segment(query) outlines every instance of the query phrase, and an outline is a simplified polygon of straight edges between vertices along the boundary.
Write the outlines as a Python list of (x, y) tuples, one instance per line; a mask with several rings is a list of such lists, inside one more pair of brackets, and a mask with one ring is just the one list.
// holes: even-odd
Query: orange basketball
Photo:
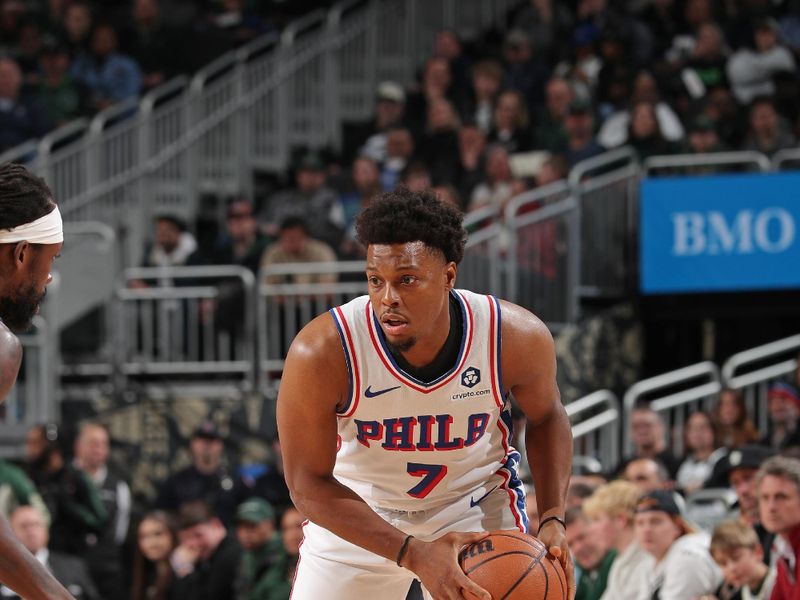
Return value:
[(508, 531), (494, 531), (486, 538), (465, 548), (459, 555), (459, 564), (468, 577), (489, 592), (494, 600), (567, 600), (567, 587), (565, 574), (559, 562), (548, 554), (545, 546), (536, 538), (520, 532)]

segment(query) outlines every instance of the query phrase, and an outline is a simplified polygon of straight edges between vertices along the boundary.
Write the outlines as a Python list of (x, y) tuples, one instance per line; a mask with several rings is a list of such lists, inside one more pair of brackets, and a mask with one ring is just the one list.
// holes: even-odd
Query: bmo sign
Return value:
[(800, 288), (800, 173), (766, 174), (644, 180), (641, 187), (640, 218), (640, 248), (641, 288), (644, 293), (710, 292)]

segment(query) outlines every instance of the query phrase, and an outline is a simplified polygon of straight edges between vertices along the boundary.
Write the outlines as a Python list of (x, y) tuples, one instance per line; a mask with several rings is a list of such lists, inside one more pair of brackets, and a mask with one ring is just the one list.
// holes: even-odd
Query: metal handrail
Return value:
[[(710, 361), (704, 361), (640, 381), (631, 386), (625, 393), (623, 397), (623, 424), (625, 433), (629, 430), (630, 416), (635, 407), (637, 402), (641, 397), (661, 389), (669, 388), (693, 381), (702, 377), (707, 377), (709, 381), (703, 384), (694, 386), (685, 390), (652, 400), (649, 405), (654, 411), (659, 412), (718, 393), (722, 386), (719, 370), (716, 364)], [(632, 440), (629, 435), (625, 435), (625, 451), (629, 452), (632, 447)]]
[(285, 28), (281, 34), (281, 45), (288, 46), (295, 42), (297, 38), (308, 33), (317, 27), (325, 25), (327, 14), (324, 9), (317, 9), (292, 22)]
[(330, 10), (328, 14), (328, 26), (334, 29), (338, 28), (342, 18), (343, 14), (352, 10), (357, 6), (368, 7), (371, 0), (343, 0), (334, 5)]
[(39, 153), (46, 156), (51, 154), (54, 146), (59, 142), (65, 139), (68, 139), (83, 131), (84, 133), (88, 131), (90, 124), (89, 120), (85, 118), (79, 118), (68, 123), (47, 134), (40, 140), (38, 145)]
[(4, 164), (10, 162), (18, 162), (18, 160), (30, 155), (36, 155), (39, 147), (39, 141), (34, 139), (26, 141), (11, 148), (0, 154), (0, 164)]
[(335, 261), (333, 262), (315, 262), (293, 263), (283, 263), (270, 265), (260, 270), (259, 275), (259, 280), (263, 282), (267, 276), (274, 275), (313, 274), (346, 273), (363, 273), (365, 269), (365, 261)]
[(566, 411), (571, 420), (588, 411), (602, 410), (598, 413), (573, 425), (572, 430), (573, 439), (577, 440), (608, 425), (609, 433), (606, 439), (608, 445), (604, 465), (607, 469), (612, 467), (619, 461), (620, 427), (620, 403), (618, 397), (608, 389), (597, 391), (569, 403), (565, 405)]
[(536, 202), (538, 202), (559, 194), (565, 194), (569, 192), (569, 188), (567, 180), (563, 179), (526, 192), (513, 197), (507, 204), (504, 211), (504, 218), (508, 226), (513, 221), (521, 208), (526, 205)]
[(112, 121), (120, 117), (124, 117), (127, 113), (133, 113), (138, 110), (140, 106), (140, 102), (138, 98), (128, 98), (104, 109), (94, 116), (89, 126), (89, 136), (95, 136), (102, 135), (107, 125)]
[(770, 171), (772, 167), (769, 158), (760, 152), (752, 151), (738, 151), (736, 152), (726, 152), (656, 156), (649, 157), (643, 162), (642, 171), (643, 176), (648, 176), (652, 170), (667, 168), (677, 168), (699, 166), (708, 166), (742, 164), (754, 164), (763, 172)]
[[(722, 379), (728, 387), (737, 388), (790, 372), (796, 365), (797, 361), (793, 359), (743, 374), (737, 375), (739, 369), (750, 364), (758, 363), (775, 356), (780, 356), (792, 351), (800, 351), (800, 333), (776, 341), (734, 354), (724, 364), (722, 368)], [(789, 367), (788, 371), (783, 371), (785, 367)]]
[(635, 150), (629, 146), (624, 146), (579, 162), (570, 171), (568, 177), (568, 184), (572, 190), (576, 190), (581, 186), (581, 181), (586, 174), (598, 169), (609, 166), (627, 159), (631, 163), (638, 164), (638, 156)]
[(146, 93), (142, 98), (140, 102), (140, 111), (142, 115), (148, 115), (154, 111), (156, 103), (163, 98), (185, 89), (189, 84), (189, 78), (185, 75), (179, 75), (160, 85)]
[(790, 161), (800, 161), (800, 148), (789, 148), (780, 150), (773, 155), (771, 163), (772, 168), (777, 171), (780, 171), (783, 163)]
[(198, 71), (192, 78), (190, 86), (192, 93), (198, 95), (204, 89), (211, 79), (221, 74), (227, 70), (233, 71), (238, 66), (237, 55), (237, 51), (229, 51), (216, 59)]

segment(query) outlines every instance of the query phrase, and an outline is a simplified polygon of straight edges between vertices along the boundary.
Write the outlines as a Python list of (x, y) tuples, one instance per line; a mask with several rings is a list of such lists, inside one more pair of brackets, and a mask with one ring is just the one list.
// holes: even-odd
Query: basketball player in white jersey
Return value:
[(556, 384), (556, 362), (552, 338), (543, 323), (526, 310), (512, 304), (454, 288), (465, 240), (461, 214), (428, 192), (415, 193), (402, 189), (383, 195), (360, 214), (355, 228), (367, 251), (368, 294), (315, 319), (298, 334), (288, 353), (278, 399), (278, 422), (287, 482), (298, 509), (309, 517), (292, 595), (292, 600), (403, 600), (415, 576), (433, 599), (491, 598), (489, 594), (465, 576), (456, 563), (459, 549), (484, 537), (486, 531), (506, 529), (528, 530), (523, 489), (516, 472), (520, 454), (509, 445), (511, 422), (507, 393), (511, 391), (527, 418), (526, 447), (534, 478), (540, 522), (529, 527), (564, 565), (571, 599), (575, 593), (563, 522), (565, 499), (571, 468), (572, 435)]
[[(51, 192), (41, 179), (31, 174), (22, 165), (0, 165), (0, 401), (2, 401), (15, 383), (22, 356), (21, 344), (13, 332), (28, 330), (51, 280), (50, 271), (53, 260), (59, 254), (63, 240), (62, 221)], [(6, 519), (0, 515), (0, 581), (26, 600), (65, 600), (73, 598), (14, 536)]]

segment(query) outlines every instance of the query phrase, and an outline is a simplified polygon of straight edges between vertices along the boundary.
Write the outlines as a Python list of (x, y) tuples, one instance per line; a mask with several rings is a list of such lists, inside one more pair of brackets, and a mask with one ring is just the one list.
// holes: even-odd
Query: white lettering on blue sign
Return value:
[(791, 214), (782, 208), (770, 207), (757, 212), (750, 210), (740, 211), (729, 221), (723, 212), (716, 211), (698, 212), (694, 211), (680, 212), (671, 214), (673, 226), (673, 243), (672, 254), (676, 256), (686, 256), (732, 254), (747, 255), (758, 251), (775, 254), (785, 251), (794, 243), (796, 230), (795, 222)]

